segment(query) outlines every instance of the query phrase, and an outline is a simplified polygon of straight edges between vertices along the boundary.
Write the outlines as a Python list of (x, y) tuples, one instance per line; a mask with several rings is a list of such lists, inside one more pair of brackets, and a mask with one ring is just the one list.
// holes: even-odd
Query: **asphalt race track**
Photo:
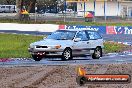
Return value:
[(44, 58), (40, 61), (37, 62), (30, 58), (16, 58), (8, 59), (4, 59), (0, 61), (0, 67), (7, 67), (22, 66), (36, 66), (51, 65), (80, 65), (84, 64), (82, 65), (87, 64), (116, 64), (127, 63), (125, 64), (130, 63), (132, 63), (132, 52), (126, 52), (128, 51), (121, 53), (110, 53), (103, 56), (102, 58), (98, 59), (93, 59), (89, 56), (85, 57), (76, 57), (72, 59), (74, 60), (65, 61), (61, 61), (61, 59), (59, 58)]

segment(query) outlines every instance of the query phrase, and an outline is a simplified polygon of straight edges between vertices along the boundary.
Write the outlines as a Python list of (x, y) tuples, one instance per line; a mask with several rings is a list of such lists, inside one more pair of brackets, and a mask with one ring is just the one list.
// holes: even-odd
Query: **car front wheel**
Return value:
[(97, 47), (94, 51), (93, 55), (92, 53), (92, 58), (95, 59), (99, 59), (102, 55), (102, 49), (99, 47)]
[(35, 61), (39, 61), (43, 58), (37, 55), (32, 55), (32, 57)]
[(72, 50), (69, 48), (67, 48), (63, 51), (62, 58), (63, 61), (72, 59)]

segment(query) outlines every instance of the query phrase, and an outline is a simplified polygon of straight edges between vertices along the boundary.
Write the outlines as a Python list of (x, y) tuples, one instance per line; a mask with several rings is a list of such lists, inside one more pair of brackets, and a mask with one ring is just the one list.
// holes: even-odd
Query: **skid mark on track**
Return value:
[[(45, 88), (56, 88), (55, 84), (56, 85), (60, 84), (64, 84), (67, 80), (68, 82), (69, 77), (70, 78), (74, 81), (73, 82), (75, 81), (71, 78), (73, 78), (73, 76), (70, 76), (74, 73), (71, 74), (68, 69), (67, 71), (67, 68), (64, 68), (60, 67), (52, 73), (50, 74), (43, 80), (42, 81), (39, 85), (36, 86), (39, 88), (43, 88), (45, 85)], [(68, 88), (63, 85), (61, 86), (57, 86), (57, 88)]]
[[(58, 69), (54, 69), (49, 71), (45, 74), (43, 74), (43, 75), (40, 79), (40, 77), (33, 82), (33, 83), (28, 86), (29, 87), (35, 87), (40, 88), (38, 87), (42, 85), (43, 87), (42, 88), (45, 86), (41, 84), (44, 84), (42, 83), (46, 81), (49, 76), (50, 79), (50, 76), (56, 73), (60, 72), (60, 70)], [(53, 81), (55, 80), (51, 79), (49, 80)]]
[[(28, 88), (29, 86), (36, 85), (42, 82), (40, 81), (54, 71), (55, 68), (49, 68), (48, 70), (44, 70), (36, 73), (34, 74), (29, 78), (28, 78), (25, 80), (21, 82), (20, 82), (13, 87), (15, 88)], [(34, 88), (33, 86), (32, 88)]]
[(1, 79), (0, 82), (0, 86), (6, 88), (6, 87), (9, 88), (14, 88), (14, 85), (20, 83), (18, 82), (25, 81), (29, 76), (29, 78), (36, 73), (40, 72), (41, 71), (45, 69), (43, 68), (39, 68), (41, 69), (32, 70), (34, 71), (24, 72), (20, 74), (16, 74), (10, 77), (8, 77), (5, 79)]

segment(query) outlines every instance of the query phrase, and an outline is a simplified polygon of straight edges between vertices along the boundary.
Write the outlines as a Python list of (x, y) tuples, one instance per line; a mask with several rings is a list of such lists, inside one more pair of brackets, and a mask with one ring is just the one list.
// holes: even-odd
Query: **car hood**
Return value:
[(61, 45), (72, 45), (73, 43), (73, 41), (71, 40), (59, 40), (47, 39), (43, 39), (45, 40), (38, 41), (30, 44), (31, 46), (34, 45), (32, 46), (41, 45), (48, 46)]

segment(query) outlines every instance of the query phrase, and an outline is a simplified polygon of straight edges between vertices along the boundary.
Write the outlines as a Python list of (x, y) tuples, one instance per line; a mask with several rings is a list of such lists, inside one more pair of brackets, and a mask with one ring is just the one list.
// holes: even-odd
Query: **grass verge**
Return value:
[[(31, 57), (31, 56), (28, 51), (29, 44), (36, 41), (40, 40), (45, 36), (26, 35), (10, 34), (0, 34), (0, 58), (27, 58)], [(118, 44), (113, 42), (105, 42), (104, 44), (105, 48), (105, 52), (107, 53), (112, 52), (118, 52), (124, 49), (126, 46), (122, 44)]]
[(28, 47), (30, 43), (34, 42), (43, 38), (42, 36), (38, 36), (26, 35), (9, 34), (0, 34), (0, 58), (15, 58), (20, 57), (22, 58), (26, 57), (30, 57), (30, 55), (28, 51)]
[(108, 42), (104, 42), (104, 44), (105, 48), (104, 46), (105, 53), (109, 53), (116, 52), (121, 52), (127, 50), (130, 46), (119, 43), (115, 42), (107, 41)]

